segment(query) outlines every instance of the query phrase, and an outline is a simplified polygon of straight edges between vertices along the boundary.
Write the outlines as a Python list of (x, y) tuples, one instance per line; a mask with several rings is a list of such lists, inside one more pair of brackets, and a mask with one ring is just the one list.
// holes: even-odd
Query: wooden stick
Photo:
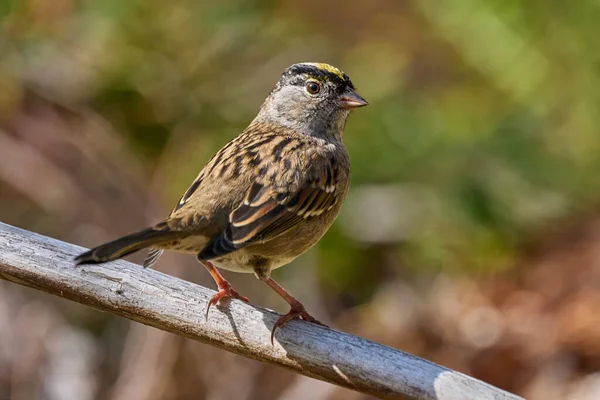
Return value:
[(270, 342), (270, 331), (279, 314), (235, 300), (210, 310), (208, 322), (204, 318), (204, 311), (214, 291), (153, 270), (145, 270), (131, 262), (119, 261), (98, 265), (74, 266), (73, 259), (83, 248), (0, 223), (0, 278), (72, 300), (98, 309), (258, 360), (278, 365), (308, 376), (382, 398), (395, 398), (406, 395), (424, 399), (457, 400), (504, 400), (521, 398), (465, 375), (440, 366), (404, 352), (344, 333), (302, 321), (292, 321), (277, 332), (274, 346)]

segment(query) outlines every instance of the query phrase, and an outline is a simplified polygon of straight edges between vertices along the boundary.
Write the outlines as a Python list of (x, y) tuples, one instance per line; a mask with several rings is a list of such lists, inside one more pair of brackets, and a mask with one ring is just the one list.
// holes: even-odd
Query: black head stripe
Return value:
[(338, 69), (327, 64), (315, 63), (294, 64), (284, 72), (282, 79), (291, 84), (303, 84), (304, 80), (308, 77), (321, 81), (331, 82), (338, 86), (347, 86), (351, 88), (355, 88), (348, 76)]

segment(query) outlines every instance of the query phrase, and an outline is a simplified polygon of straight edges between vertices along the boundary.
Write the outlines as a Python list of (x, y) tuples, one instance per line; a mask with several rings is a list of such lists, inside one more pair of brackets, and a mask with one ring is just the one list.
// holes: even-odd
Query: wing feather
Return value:
[(288, 232), (307, 219), (317, 217), (331, 208), (338, 201), (335, 194), (336, 170), (333, 164), (333, 159), (329, 159), (324, 163), (312, 167), (305, 181), (288, 192), (284, 192), (270, 184), (262, 182), (254, 182), (249, 189), (243, 202), (230, 214), (229, 223), (224, 232), (210, 243), (200, 254), (200, 258), (209, 259), (218, 257), (255, 243), (264, 243)]

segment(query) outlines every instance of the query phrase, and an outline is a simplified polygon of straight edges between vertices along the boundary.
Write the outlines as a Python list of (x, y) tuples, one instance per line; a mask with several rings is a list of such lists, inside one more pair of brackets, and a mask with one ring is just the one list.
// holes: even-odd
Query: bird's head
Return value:
[(257, 119), (277, 123), (307, 135), (326, 138), (341, 137), (345, 122), (352, 109), (368, 105), (367, 101), (358, 94), (350, 78), (343, 72), (337, 68), (325, 63), (300, 63), (291, 66), (285, 70), (280, 79), (262, 106)]

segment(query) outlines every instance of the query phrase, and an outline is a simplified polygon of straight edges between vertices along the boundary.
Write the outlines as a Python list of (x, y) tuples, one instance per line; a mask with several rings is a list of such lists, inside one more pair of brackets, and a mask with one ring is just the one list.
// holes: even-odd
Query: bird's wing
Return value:
[(267, 181), (257, 181), (252, 184), (243, 201), (229, 216), (229, 222), (222, 233), (208, 244), (198, 257), (206, 259), (216, 258), (254, 243), (263, 243), (273, 239), (287, 232), (306, 220), (318, 216), (332, 208), (338, 201), (335, 188), (338, 170), (332, 156), (312, 163), (308, 172), (300, 182), (287, 187), (283, 185), (277, 185), (278, 178)]
[[(199, 188), (203, 185), (206, 175), (211, 173), (219, 164), (224, 158), (228, 158), (235, 148), (235, 144), (240, 138), (238, 137), (219, 150), (201, 171), (180, 199), (166, 220), (157, 225), (162, 229), (176, 231), (193, 231), (195, 228), (200, 229), (202, 224), (207, 221), (201, 213), (202, 210), (195, 210), (191, 208), (186, 212), (181, 212), (179, 216), (178, 213), (195, 196), (200, 194)], [(143, 263), (144, 268), (151, 268), (158, 260), (164, 251), (160, 249), (150, 249)]]
[[(197, 177), (186, 191), (170, 214), (169, 219), (182, 207), (186, 204), (186, 203), (197, 190), (202, 182), (203, 176), (203, 170), (198, 177)], [(143, 268), (152, 268), (153, 266), (158, 260), (163, 253), (163, 250), (153, 248), (149, 250), (149, 251), (143, 262)]]

